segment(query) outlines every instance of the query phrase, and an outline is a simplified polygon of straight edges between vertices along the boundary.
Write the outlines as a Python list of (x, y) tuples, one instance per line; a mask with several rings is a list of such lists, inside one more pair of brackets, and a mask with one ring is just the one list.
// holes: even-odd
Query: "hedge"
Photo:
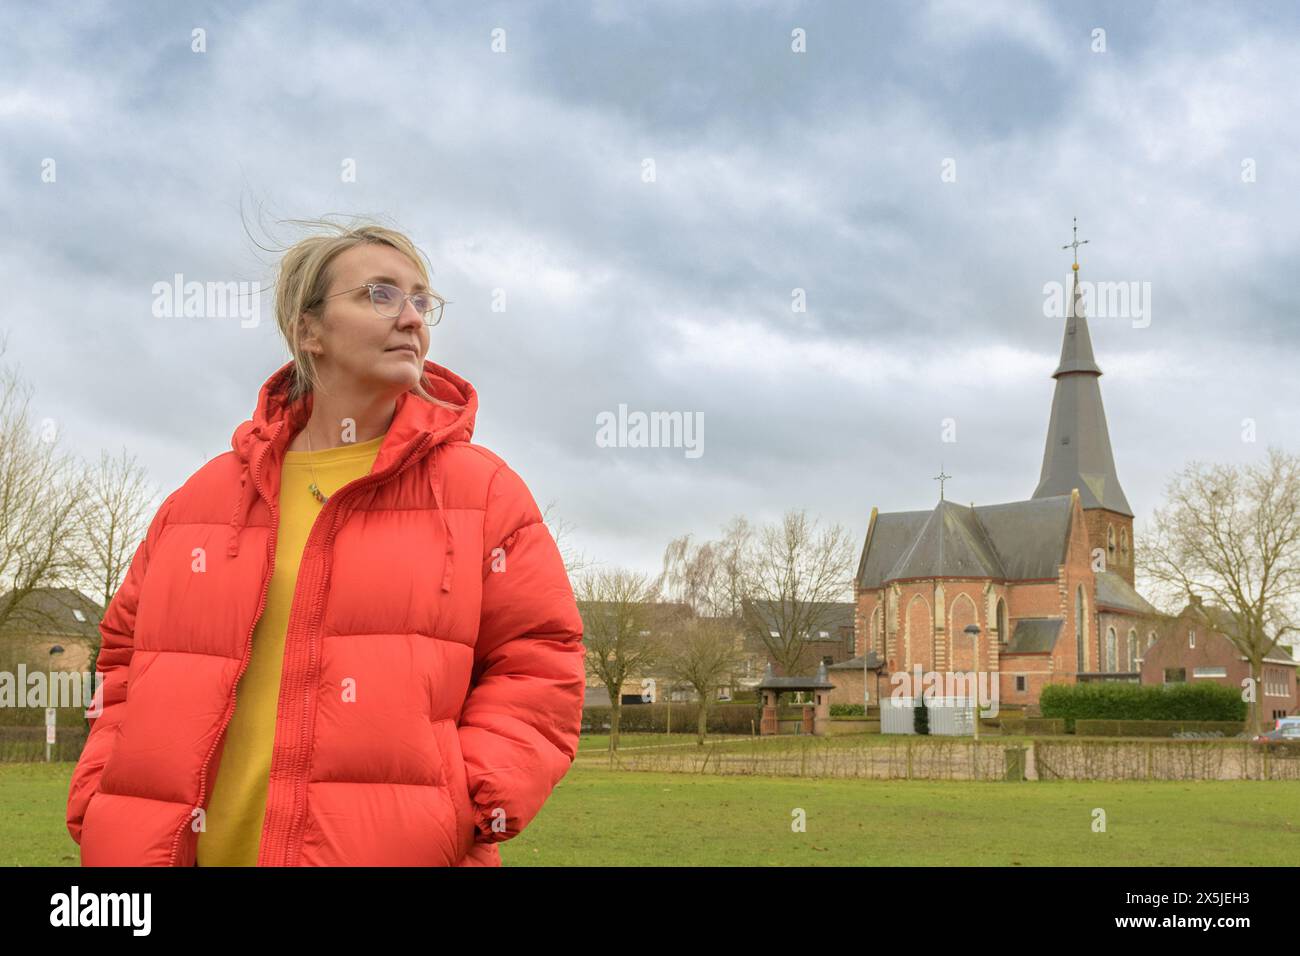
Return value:
[[(695, 702), (676, 702), (669, 705), (665, 703), (645, 704), (624, 704), (621, 709), (620, 733), (663, 733), (667, 731), (669, 714), (671, 709), (671, 728), (674, 733), (692, 733), (697, 729), (699, 704)], [(753, 734), (761, 721), (761, 708), (753, 701), (736, 703), (720, 702), (710, 705), (707, 722), (707, 733)], [(581, 729), (583, 733), (607, 733), (612, 711), (611, 706), (587, 706), (583, 712)], [(783, 711), (779, 716), (781, 720), (801, 716), (802, 710), (787, 714)]]
[(1113, 682), (1070, 684), (1050, 684), (1043, 688), (1038, 702), (1043, 717), (1064, 719), (1067, 731), (1074, 732), (1075, 720), (1233, 721), (1245, 721), (1247, 708), (1238, 689), (1210, 683), (1189, 684), (1147, 685)]
[(1075, 734), (1083, 736), (1173, 737), (1177, 733), (1187, 732), (1204, 733), (1220, 732), (1226, 737), (1233, 737), (1243, 732), (1245, 724), (1241, 721), (1187, 721), (1165, 720), (1098, 720), (1078, 719), (1075, 725)]
[(1064, 719), (1010, 717), (1001, 717), (999, 723), (1004, 736), (1049, 735), (1058, 735), (1066, 733), (1065, 723)]

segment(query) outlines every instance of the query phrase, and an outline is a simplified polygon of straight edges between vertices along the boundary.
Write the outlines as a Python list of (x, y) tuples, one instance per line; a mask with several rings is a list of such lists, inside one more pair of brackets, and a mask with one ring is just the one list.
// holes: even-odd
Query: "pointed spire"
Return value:
[(1096, 363), (1093, 351), (1080, 288), (1078, 263), (1074, 263), (1074, 285), (1059, 363), (1052, 377), (1057, 378), (1066, 373), (1078, 372), (1101, 375), (1101, 371)]
[(1084, 509), (1101, 508), (1132, 516), (1132, 512), (1117, 477), (1099, 386), (1100, 369), (1095, 360), (1081, 295), (1077, 249), (1088, 240), (1078, 241), (1076, 220), (1074, 241), (1062, 248), (1075, 250), (1074, 287), (1064, 335), (1060, 361), (1053, 375), (1056, 383), (1039, 485), (1031, 497), (1038, 498), (1069, 494), (1078, 487)]

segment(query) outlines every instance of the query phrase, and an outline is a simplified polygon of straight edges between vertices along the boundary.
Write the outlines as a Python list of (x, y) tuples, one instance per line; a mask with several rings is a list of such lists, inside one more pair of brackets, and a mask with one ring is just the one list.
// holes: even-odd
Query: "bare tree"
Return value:
[(567, 573), (571, 580), (577, 575), (585, 571), (595, 563), (583, 553), (570, 545), (573, 529), (572, 524), (556, 514), (556, 504), (553, 500), (545, 506), (543, 513), (543, 521), (548, 527), (559, 550)]
[(671, 540), (665, 550), (662, 569), (657, 582), (659, 589), (672, 600), (689, 605), (697, 615), (738, 617), (744, 597), (744, 574), (753, 536), (752, 528), (744, 517), (738, 516), (726, 525), (722, 539), (692, 545), (690, 534)]
[[(12, 366), (0, 365), (0, 588), (7, 592), (0, 599), (0, 632), (17, 612), (24, 611), (24, 625), (36, 624), (41, 613), (28, 601), (33, 592), (42, 588), (75, 586), (79, 570), (79, 557), (68, 541), (75, 537), (76, 508), (84, 493), (84, 476), (78, 470), (72, 457), (58, 450), (58, 425), (48, 418), (34, 425), (30, 410), (31, 389)], [(0, 356), (6, 348), (0, 343)]]
[(664, 663), (673, 680), (691, 687), (699, 698), (697, 742), (702, 745), (706, 739), (708, 711), (725, 678), (737, 668), (739, 662), (738, 633), (731, 619), (724, 617), (695, 617), (681, 621), (673, 630), (671, 642), (665, 652)]
[(746, 594), (748, 566), (750, 560), (755, 530), (744, 516), (736, 516), (723, 528), (723, 537), (717, 542), (715, 553), (718, 570), (715, 577), (717, 592), (713, 601), (712, 613), (718, 616), (725, 615), (739, 619)]
[(779, 523), (762, 528), (756, 545), (745, 561), (742, 590), (748, 599), (743, 603), (742, 623), (747, 632), (763, 641), (774, 664), (780, 666), (786, 675), (796, 675), (805, 662), (808, 635), (830, 624), (836, 614), (832, 603), (849, 599), (853, 557), (851, 536), (840, 524), (819, 531), (816, 519), (810, 519), (805, 511), (788, 511)]
[(77, 510), (77, 532), (75, 544), (89, 588), (101, 605), (106, 608), (125, 577), (135, 551), (146, 535), (153, 512), (156, 493), (143, 466), (123, 447), (119, 458), (102, 451), (97, 466), (87, 470), (86, 493)]
[(1168, 483), (1166, 508), (1156, 510), (1151, 528), (1137, 551), (1139, 569), (1155, 584), (1158, 601), (1202, 599), (1227, 611), (1225, 635), (1249, 662), (1254, 692), (1249, 697), (1252, 727), (1257, 734), (1261, 723), (1257, 697), (1261, 688), (1264, 659), (1285, 635), (1296, 633), (1295, 618), (1300, 597), (1300, 457), (1270, 448), (1265, 462), (1244, 466), (1192, 462)]
[(646, 673), (660, 657), (662, 635), (657, 633), (659, 622), (655, 615), (656, 588), (647, 575), (620, 569), (604, 569), (587, 573), (579, 581), (576, 595), (584, 626), (584, 639), (588, 674), (608, 689), (611, 705), (610, 750), (617, 750), (622, 706), (621, 691), (625, 681), (631, 677)]
[(708, 576), (712, 573), (711, 550), (709, 544), (691, 545), (691, 533), (671, 540), (665, 549), (662, 569), (656, 583), (660, 591), (670, 600), (689, 605), (698, 613), (705, 602), (709, 583)]

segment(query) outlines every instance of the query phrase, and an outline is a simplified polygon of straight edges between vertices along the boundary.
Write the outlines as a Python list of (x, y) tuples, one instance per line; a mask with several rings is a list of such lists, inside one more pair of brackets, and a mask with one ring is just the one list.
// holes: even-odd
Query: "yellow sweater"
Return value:
[(352, 481), (369, 474), (383, 440), (383, 435), (370, 441), (313, 452), (286, 452), (282, 469), (275, 565), (262, 615), (254, 631), (250, 660), (237, 688), (237, 704), (226, 733), (226, 739), (197, 846), (197, 866), (255, 866), (259, 852), (272, 757), (285, 639), (303, 548), (322, 506), (308, 489), (312, 480), (326, 497)]

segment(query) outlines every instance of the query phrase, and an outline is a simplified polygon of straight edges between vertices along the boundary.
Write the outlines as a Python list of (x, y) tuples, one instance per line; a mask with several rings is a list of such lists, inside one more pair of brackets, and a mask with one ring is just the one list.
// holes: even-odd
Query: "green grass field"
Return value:
[[(1029, 865), (1072, 866), (1295, 865), (1300, 859), (1300, 782), (1002, 783), (836, 780), (616, 772), (579, 765), (572, 768), (529, 829), (501, 847), (504, 865), (596, 866), (803, 865)], [(62, 822), (72, 764), (0, 764), (0, 866), (76, 865), (80, 857)], [(796, 807), (806, 813), (806, 832), (791, 832)], [(1106, 832), (1093, 832), (1093, 810), (1105, 810)]]

